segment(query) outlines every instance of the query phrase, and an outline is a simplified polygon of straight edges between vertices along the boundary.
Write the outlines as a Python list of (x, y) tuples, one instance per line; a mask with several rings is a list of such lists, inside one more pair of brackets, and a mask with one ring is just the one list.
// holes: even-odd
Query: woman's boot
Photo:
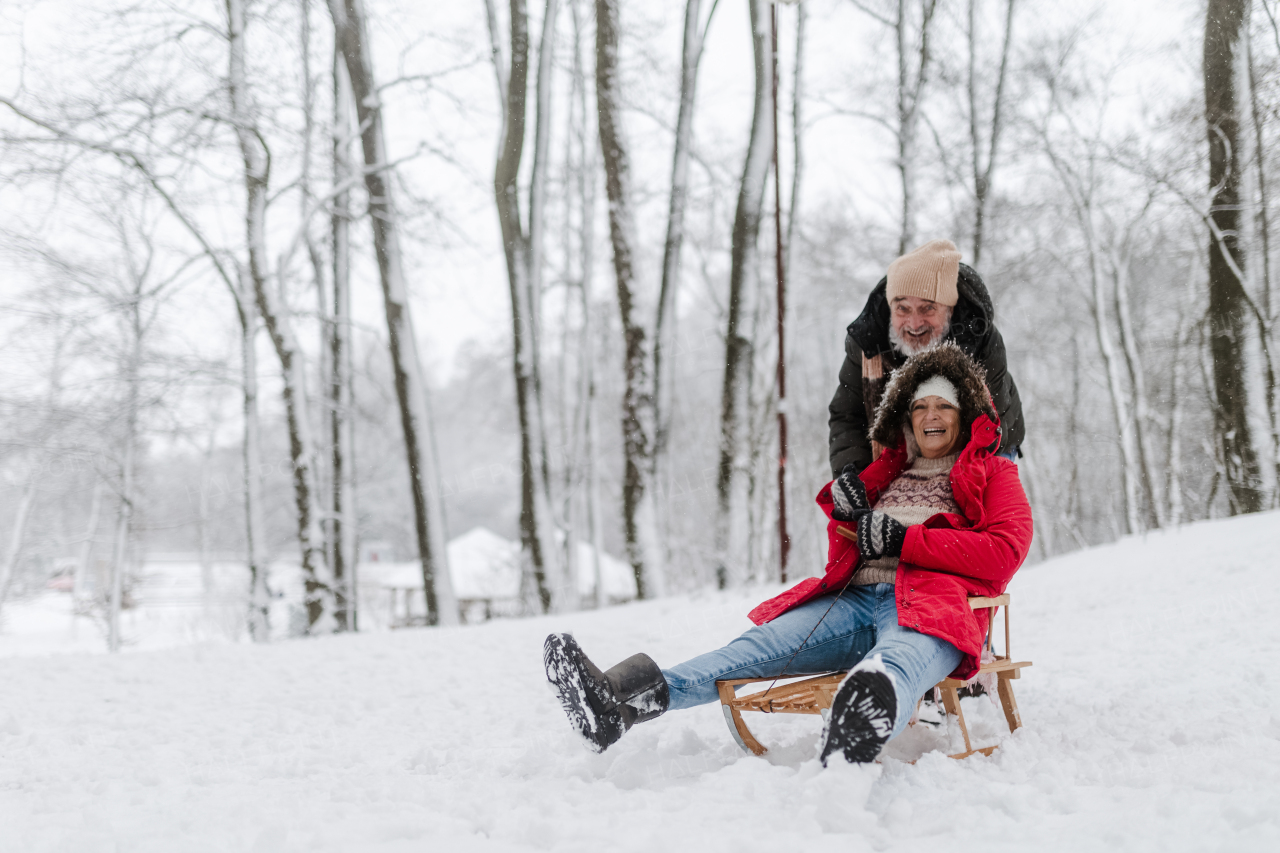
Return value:
[(570, 634), (551, 634), (544, 643), (544, 663), (546, 674), (571, 722), (593, 751), (601, 752), (618, 740), (633, 724), (655, 718), (666, 711), (669, 703), (669, 688), (658, 665), (646, 654), (635, 654), (603, 673), (590, 660)]
[(863, 661), (853, 668), (841, 683), (834, 697), (827, 723), (824, 729), (820, 757), (825, 767), (831, 754), (838, 753), (848, 763), (868, 763), (875, 760), (883, 746), (890, 739), (896, 719), (897, 700), (893, 681), (877, 657)]

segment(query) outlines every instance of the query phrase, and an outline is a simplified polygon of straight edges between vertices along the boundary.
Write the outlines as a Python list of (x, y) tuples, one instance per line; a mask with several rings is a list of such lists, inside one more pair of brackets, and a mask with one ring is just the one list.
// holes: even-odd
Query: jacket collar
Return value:
[[(953, 495), (965, 518), (974, 526), (980, 524), (984, 516), (981, 499), (987, 476), (986, 461), (999, 447), (1001, 430), (999, 422), (982, 413), (971, 424), (970, 437), (952, 470), (951, 480)], [(867, 489), (869, 501), (874, 504), (882, 491), (909, 466), (905, 434), (894, 447), (886, 449), (878, 459), (862, 473), (861, 478)]]

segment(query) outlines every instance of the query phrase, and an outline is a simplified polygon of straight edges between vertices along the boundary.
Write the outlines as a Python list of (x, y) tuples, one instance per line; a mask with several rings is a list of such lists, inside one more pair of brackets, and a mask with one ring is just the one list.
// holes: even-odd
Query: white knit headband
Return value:
[(942, 376), (936, 374), (918, 385), (911, 402), (914, 402), (928, 396), (937, 396), (959, 408), (958, 393), (955, 385)]

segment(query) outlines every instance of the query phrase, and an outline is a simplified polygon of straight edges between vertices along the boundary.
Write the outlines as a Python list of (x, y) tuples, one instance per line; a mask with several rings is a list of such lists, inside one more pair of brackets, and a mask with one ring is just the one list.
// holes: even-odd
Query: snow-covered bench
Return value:
[[(745, 685), (779, 680), (775, 678), (747, 678), (716, 681), (725, 718), (735, 739), (742, 748), (760, 756), (768, 750), (751, 734), (742, 717), (744, 711), (771, 713), (821, 714), (825, 719), (845, 671), (815, 675), (762, 691), (738, 696), (736, 690)], [(1009, 593), (994, 597), (970, 597), (969, 602), (971, 609), (991, 609), (991, 627), (998, 608), (1004, 607), (1004, 655), (996, 655), (992, 643), (992, 631), (988, 630), (986, 659), (975, 678), (990, 672), (997, 677), (997, 692), (1011, 733), (1022, 725), (1011, 682), (1018, 678), (1021, 669), (1033, 665), (1030, 661), (1015, 662), (1010, 655)], [(960, 759), (979, 753), (990, 755), (997, 746), (972, 748), (957, 689), (972, 682), (946, 678), (936, 686), (947, 714), (957, 717), (966, 749), (949, 757)]]

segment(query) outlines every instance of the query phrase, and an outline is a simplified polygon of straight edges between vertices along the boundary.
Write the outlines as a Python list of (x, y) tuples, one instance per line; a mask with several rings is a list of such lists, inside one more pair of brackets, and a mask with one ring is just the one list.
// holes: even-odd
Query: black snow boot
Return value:
[(667, 710), (669, 703), (669, 688), (658, 665), (646, 654), (636, 654), (604, 672), (594, 665), (570, 634), (549, 634), (544, 644), (544, 663), (546, 674), (572, 724), (593, 751), (602, 753), (636, 723), (656, 718)]
[(849, 763), (867, 763), (874, 761), (892, 733), (896, 719), (897, 703), (893, 682), (877, 660), (853, 668), (835, 693), (827, 724), (824, 729), (820, 758), (825, 767), (831, 754), (838, 753)]

